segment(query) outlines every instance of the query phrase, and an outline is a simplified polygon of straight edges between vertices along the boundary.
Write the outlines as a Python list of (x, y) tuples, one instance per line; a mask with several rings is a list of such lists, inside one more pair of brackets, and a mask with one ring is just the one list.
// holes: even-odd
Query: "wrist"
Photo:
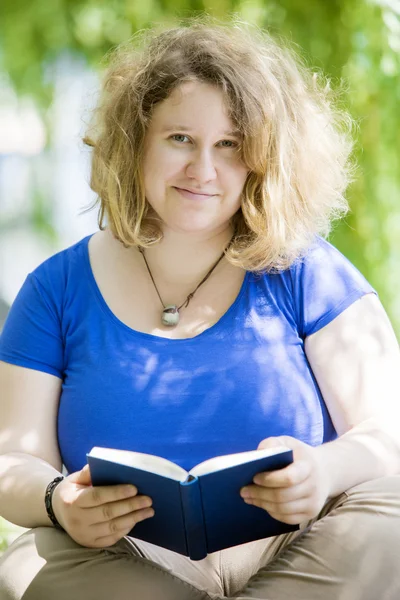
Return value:
[(336, 496), (340, 493), (338, 490), (338, 484), (336, 480), (337, 465), (337, 461), (333, 455), (335, 454), (335, 448), (331, 444), (333, 443), (329, 442), (316, 447), (315, 448), (319, 463), (320, 469), (320, 473), (324, 481), (327, 500)]
[(64, 479), (62, 475), (58, 476), (49, 483), (46, 488), (44, 501), (47, 514), (48, 518), (56, 529), (65, 530), (59, 518), (57, 508), (55, 508), (56, 502), (57, 492), (61, 483)]

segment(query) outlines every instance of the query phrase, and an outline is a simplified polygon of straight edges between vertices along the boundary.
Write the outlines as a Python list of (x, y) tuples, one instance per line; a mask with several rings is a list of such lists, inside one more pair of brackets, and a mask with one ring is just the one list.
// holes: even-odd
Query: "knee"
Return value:
[(380, 561), (388, 561), (391, 565), (394, 555), (396, 559), (392, 569), (397, 569), (398, 557), (400, 553), (400, 531), (399, 527), (400, 509), (400, 475), (378, 478), (361, 484), (349, 489), (336, 502), (324, 521), (323, 530), (327, 529), (334, 531), (335, 538), (340, 539), (342, 544), (350, 550), (354, 556), (366, 561), (373, 561), (379, 553)]
[(34, 542), (35, 530), (31, 529), (21, 535), (9, 546), (0, 559), (0, 598), (6, 600), (20, 600), (36, 575), (44, 565), (46, 561), (36, 551)]
[[(366, 482), (353, 487), (345, 492), (346, 498), (343, 505), (354, 513), (354, 511), (360, 512), (366, 515), (393, 517), (397, 519), (400, 517), (400, 475), (394, 475), (380, 478)], [(388, 527), (393, 526), (390, 519), (386, 519), (385, 523)]]
[[(52, 527), (38, 527), (26, 531), (14, 541), (2, 556), (0, 562), (0, 600), (19, 600), (26, 598), (39, 599), (43, 600), (52, 597), (55, 589), (64, 589), (69, 585), (68, 572), (65, 561), (67, 560), (69, 567), (91, 561), (102, 557), (102, 550), (85, 548), (76, 543), (68, 534)], [(73, 594), (67, 596), (73, 597)]]
[(399, 475), (387, 476), (365, 482), (348, 489), (345, 493), (348, 498), (370, 496), (374, 498), (379, 497), (390, 499), (400, 498), (400, 473)]

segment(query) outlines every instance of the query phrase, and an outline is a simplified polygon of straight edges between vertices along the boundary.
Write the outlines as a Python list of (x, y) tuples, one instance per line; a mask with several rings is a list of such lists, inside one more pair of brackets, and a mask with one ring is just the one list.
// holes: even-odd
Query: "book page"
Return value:
[(189, 474), (182, 468), (176, 464), (164, 458), (158, 456), (131, 451), (121, 450), (99, 447), (93, 447), (88, 456), (92, 456), (116, 463), (137, 468), (149, 472), (170, 478), (177, 481), (185, 481)]
[(250, 451), (215, 457), (207, 460), (193, 467), (189, 472), (190, 475), (197, 476), (203, 475), (221, 470), (261, 458), (275, 455), (287, 451), (288, 447), (280, 446), (278, 447)]

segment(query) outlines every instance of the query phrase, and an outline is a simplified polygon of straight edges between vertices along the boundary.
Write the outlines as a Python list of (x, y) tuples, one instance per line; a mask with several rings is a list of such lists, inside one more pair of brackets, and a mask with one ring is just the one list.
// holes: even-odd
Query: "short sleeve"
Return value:
[(361, 273), (338, 249), (322, 238), (317, 238), (316, 242), (311, 246), (306, 255), (291, 268), (296, 316), (300, 335), (304, 338), (316, 332), (325, 326), (353, 303), (364, 295), (370, 293), (377, 293)]
[(0, 336), (0, 360), (16, 365), (41, 371), (63, 378), (63, 345), (60, 318), (54, 301), (44, 288), (33, 272), (26, 279), (9, 311), (3, 330)]

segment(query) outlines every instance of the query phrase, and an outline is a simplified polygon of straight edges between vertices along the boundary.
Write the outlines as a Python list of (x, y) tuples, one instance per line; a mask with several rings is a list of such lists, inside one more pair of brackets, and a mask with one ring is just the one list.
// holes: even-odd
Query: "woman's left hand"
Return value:
[(293, 450), (293, 463), (282, 469), (257, 474), (253, 479), (254, 485), (248, 485), (241, 489), (241, 496), (245, 498), (246, 502), (264, 509), (274, 518), (288, 524), (299, 524), (317, 516), (329, 497), (329, 476), (328, 469), (322, 464), (321, 455), (317, 447), (313, 447), (289, 436), (265, 438), (259, 445), (258, 449), (270, 448), (283, 445)]

